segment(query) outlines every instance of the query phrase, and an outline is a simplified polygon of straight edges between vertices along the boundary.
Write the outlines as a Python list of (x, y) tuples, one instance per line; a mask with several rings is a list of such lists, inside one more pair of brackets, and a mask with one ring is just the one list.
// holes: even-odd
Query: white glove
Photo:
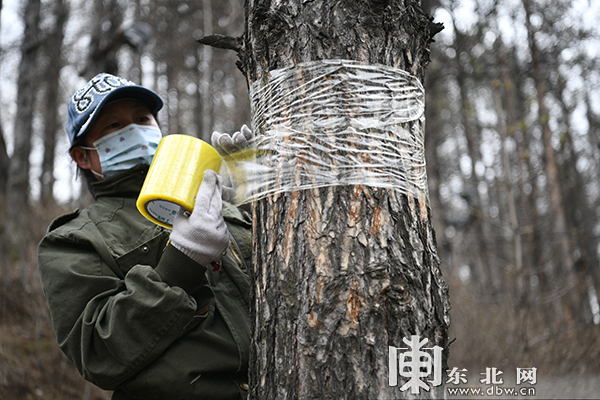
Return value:
[(232, 135), (225, 133), (213, 132), (211, 138), (212, 146), (218, 151), (221, 156), (225, 156), (238, 151), (246, 149), (249, 145), (249, 141), (253, 138), (253, 134), (249, 127), (243, 124), (240, 131), (236, 132)]
[[(211, 137), (212, 146), (216, 149), (221, 156), (232, 156), (232, 160), (236, 161), (236, 152), (247, 149), (250, 145), (250, 140), (253, 139), (253, 134), (249, 127), (244, 124), (239, 131), (230, 136), (228, 133), (221, 133), (214, 131)], [(233, 177), (229, 176), (224, 178), (223, 187), (223, 199), (228, 202), (236, 204), (237, 200), (237, 191), (238, 187), (237, 183)]]
[(200, 186), (196, 197), (194, 210), (191, 214), (183, 209), (180, 210), (173, 223), (173, 230), (170, 236), (171, 244), (183, 253), (200, 264), (206, 266), (214, 261), (218, 261), (222, 253), (227, 247), (229, 243), (229, 233), (222, 214), (222, 186), (221, 179), (213, 170), (207, 170), (204, 174), (204, 178)]

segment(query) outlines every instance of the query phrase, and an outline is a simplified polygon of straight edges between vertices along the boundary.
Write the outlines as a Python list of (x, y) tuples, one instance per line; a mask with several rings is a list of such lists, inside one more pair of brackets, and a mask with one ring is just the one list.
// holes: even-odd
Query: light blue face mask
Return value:
[[(130, 124), (130, 125), (109, 134), (93, 142), (94, 148), (81, 147), (90, 150), (97, 150), (102, 170), (102, 178), (108, 178), (142, 163), (150, 164), (156, 151), (156, 149), (162, 137), (162, 133), (158, 127), (149, 125)], [(91, 171), (95, 174), (98, 175), (95, 171)]]

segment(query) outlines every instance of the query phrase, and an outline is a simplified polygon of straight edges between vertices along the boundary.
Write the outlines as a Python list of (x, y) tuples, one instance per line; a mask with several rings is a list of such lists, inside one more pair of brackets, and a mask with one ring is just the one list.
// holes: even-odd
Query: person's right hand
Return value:
[(193, 212), (181, 209), (175, 219), (173, 225), (173, 230), (170, 236), (171, 244), (183, 253), (200, 264), (206, 266), (214, 261), (218, 261), (222, 253), (227, 247), (229, 243), (229, 233), (222, 214), (222, 188), (221, 179), (213, 170), (207, 170), (204, 174), (204, 178), (197, 193)]

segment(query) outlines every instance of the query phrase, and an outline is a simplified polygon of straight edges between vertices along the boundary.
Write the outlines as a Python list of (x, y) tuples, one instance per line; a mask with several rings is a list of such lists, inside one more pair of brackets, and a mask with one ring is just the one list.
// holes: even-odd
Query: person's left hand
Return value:
[(231, 135), (227, 133), (213, 132), (211, 138), (212, 146), (218, 151), (221, 156), (226, 156), (248, 148), (253, 137), (253, 134), (250, 128), (244, 124), (239, 131)]
[[(251, 145), (250, 143), (254, 136), (250, 128), (244, 124), (240, 130), (231, 135), (227, 133), (222, 133), (214, 131), (211, 137), (211, 141), (212, 145), (226, 161), (235, 162), (249, 156), (241, 152), (248, 149)], [(232, 176), (226, 176), (223, 182), (223, 200), (235, 204), (237, 201), (237, 194), (238, 184)]]

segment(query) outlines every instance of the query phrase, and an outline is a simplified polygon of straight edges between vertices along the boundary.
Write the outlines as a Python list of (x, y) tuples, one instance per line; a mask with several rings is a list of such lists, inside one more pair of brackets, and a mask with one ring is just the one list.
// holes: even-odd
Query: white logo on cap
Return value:
[(75, 106), (76, 111), (80, 114), (85, 113), (94, 102), (93, 92), (99, 95), (104, 95), (119, 87), (135, 85), (135, 83), (122, 78), (106, 74), (94, 78), (86, 84), (86, 86), (79, 90), (73, 95), (72, 100)]

